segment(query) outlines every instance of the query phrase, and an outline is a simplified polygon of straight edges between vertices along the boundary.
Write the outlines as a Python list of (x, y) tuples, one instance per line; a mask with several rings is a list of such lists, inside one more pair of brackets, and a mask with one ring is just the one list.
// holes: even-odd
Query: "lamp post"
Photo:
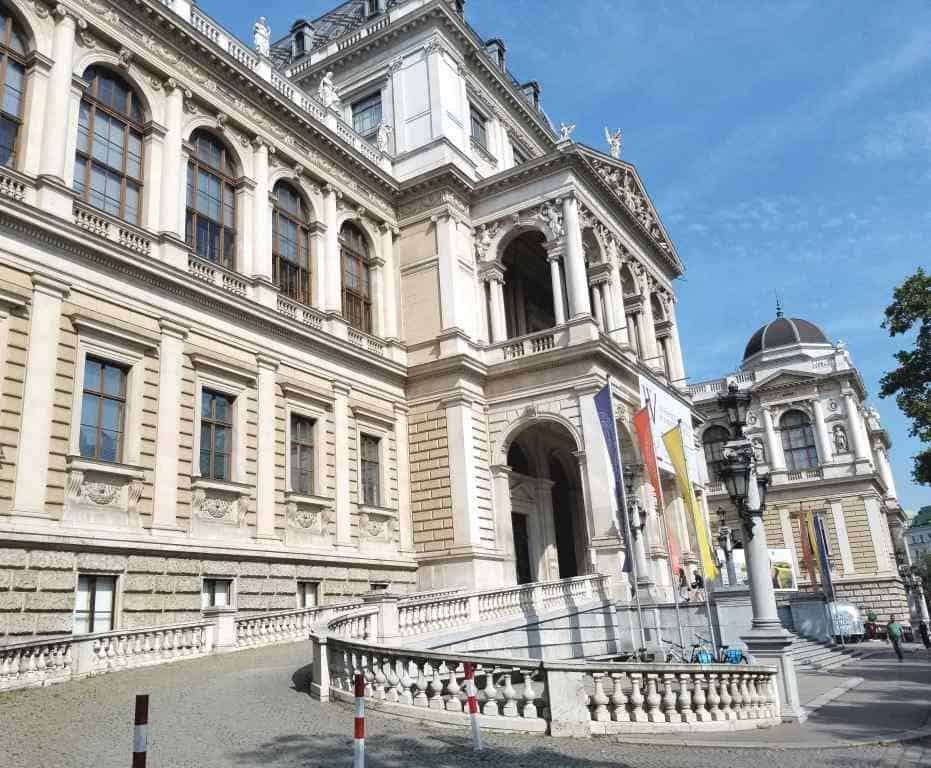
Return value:
[(750, 392), (741, 392), (735, 382), (730, 382), (727, 393), (718, 396), (719, 405), (727, 414), (736, 438), (725, 445), (722, 452), (724, 458), (718, 463), (717, 471), (740, 518), (744, 529), (743, 541), (750, 589), (750, 598), (753, 616), (751, 630), (742, 638), (757, 661), (778, 666), (783, 721), (803, 721), (808, 717), (800, 704), (793, 660), (787, 652), (793, 637), (783, 628), (779, 619), (771, 574), (771, 567), (763, 516), (770, 477), (758, 474), (752, 444), (742, 434), (751, 398)]
[(898, 569), (903, 580), (903, 584), (906, 590), (912, 597), (915, 603), (919, 617), (920, 622), (930, 622), (928, 606), (925, 598), (920, 569), (916, 566), (912, 564), (901, 564)]
[(726, 510), (720, 507), (717, 511), (720, 523), (718, 531), (718, 545), (724, 554), (725, 564), (728, 582), (729, 587), (733, 588), (737, 586), (737, 579), (736, 566), (733, 558), (734, 542), (734, 538), (732, 529), (726, 525)]

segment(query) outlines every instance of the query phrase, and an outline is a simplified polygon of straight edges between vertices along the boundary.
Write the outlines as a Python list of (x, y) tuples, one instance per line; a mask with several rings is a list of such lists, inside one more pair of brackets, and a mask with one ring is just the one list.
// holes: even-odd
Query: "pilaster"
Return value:
[(257, 379), (257, 457), (256, 502), (256, 538), (261, 539), (275, 539), (275, 516), (276, 424), (276, 374), (279, 364), (277, 360), (264, 354), (255, 356), (258, 370)]
[(771, 408), (765, 405), (761, 408), (768, 458), (771, 471), (785, 471), (786, 466), (781, 444), (777, 438)]
[(326, 225), (325, 238), (325, 253), (326, 267), (324, 271), (326, 282), (326, 299), (323, 310), (340, 314), (342, 310), (342, 270), (339, 243), (339, 231), (337, 207), (337, 199), (338, 193), (332, 186), (326, 186), (323, 191), (324, 202), (323, 209), (323, 218)]
[(397, 403), (394, 406), (398, 494), (399, 538), (400, 551), (405, 554), (410, 554), (414, 553), (411, 495), (409, 421), (408, 408), (404, 405)]
[(453, 515), (453, 529), (455, 546), (477, 546), (481, 544), (476, 500), (475, 455), (472, 404), (470, 399), (462, 394), (443, 401), (443, 406), (446, 412), (450, 478)]
[(268, 281), (272, 281), (272, 258), (269, 192), (269, 158), (270, 148), (262, 138), (256, 138), (253, 142), (253, 177), (255, 184), (253, 195), (253, 229), (251, 267), (250, 276), (262, 278)]
[(348, 399), (352, 388), (341, 382), (333, 382), (334, 397), (333, 414), (334, 420), (335, 464), (335, 489), (336, 543), (338, 547), (351, 547), (350, 494), (349, 447)]
[(816, 442), (821, 464), (830, 464), (833, 460), (833, 453), (831, 443), (828, 435), (823, 406), (817, 394), (812, 402)]

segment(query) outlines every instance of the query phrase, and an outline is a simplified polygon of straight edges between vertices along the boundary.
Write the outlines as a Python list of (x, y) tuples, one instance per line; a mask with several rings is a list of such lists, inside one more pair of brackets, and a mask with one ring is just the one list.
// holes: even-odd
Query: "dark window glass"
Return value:
[(372, 333), (369, 252), (367, 243), (363, 234), (356, 226), (348, 223), (343, 225), (340, 235), (343, 276), (342, 300), (343, 315), (351, 326), (366, 333)]
[(710, 426), (703, 434), (702, 439), (706, 461), (710, 477), (715, 480), (718, 480), (717, 467), (717, 463), (723, 459), (723, 449), (725, 445), (731, 438), (728, 430), (719, 426)]
[(192, 136), (193, 152), (188, 166), (187, 183), (186, 238), (188, 245), (197, 256), (230, 269), (234, 269), (236, 232), (235, 227), (236, 207), (232, 160), (226, 147), (210, 134), (200, 131)]
[(291, 476), (291, 484), (292, 490), (305, 495), (312, 495), (314, 491), (314, 421), (305, 417), (292, 414), (290, 428)]
[(527, 162), (527, 156), (512, 144), (512, 149), (514, 161), (515, 166), (523, 164)]
[(122, 457), (127, 372), (123, 367), (88, 357), (85, 363), (79, 446), (81, 456), (111, 462), (120, 462)]
[(379, 439), (368, 435), (362, 435), (360, 441), (361, 463), (361, 478), (363, 493), (363, 504), (370, 506), (380, 506), (380, 472)]
[(474, 141), (486, 149), (488, 145), (487, 138), (487, 120), (473, 108), (470, 108), (471, 136)]
[(307, 223), (309, 217), (302, 197), (290, 185), (279, 181), (274, 190), (273, 227), (273, 264), (274, 280), (282, 293), (300, 303), (311, 305), (310, 234)]
[(317, 606), (318, 602), (318, 582), (300, 581), (297, 584), (297, 592), (298, 608), (312, 608)]
[(780, 422), (783, 451), (785, 456), (787, 470), (794, 471), (816, 467), (819, 461), (813, 430), (809, 418), (802, 411), (793, 410), (784, 414)]
[(22, 125), (25, 83), (25, 57), (26, 49), (24, 40), (13, 19), (4, 9), (0, 8), (0, 81), (3, 85), (2, 100), (0, 104), (0, 165), (10, 167), (16, 164), (19, 134)]
[(78, 587), (75, 597), (74, 634), (86, 634), (112, 631), (114, 627), (114, 611), (116, 588), (116, 577), (81, 574), (78, 578)]
[(121, 78), (105, 69), (91, 67), (83, 74), (89, 84), (80, 105), (74, 179), (74, 189), (86, 202), (99, 209), (135, 224), (139, 223), (141, 212), (140, 203), (143, 177), (142, 132), (143, 113), (139, 97)]
[(231, 606), (232, 591), (232, 581), (228, 579), (204, 579), (202, 591), (202, 608), (223, 607), (227, 607)]
[(233, 410), (234, 398), (204, 389), (201, 398), (201, 423), (200, 468), (202, 477), (215, 480), (231, 480), (231, 465), (233, 430)]
[(378, 128), (382, 121), (382, 102), (381, 93), (377, 92), (356, 102), (352, 106), (353, 126), (355, 131), (370, 141), (374, 140), (377, 136)]

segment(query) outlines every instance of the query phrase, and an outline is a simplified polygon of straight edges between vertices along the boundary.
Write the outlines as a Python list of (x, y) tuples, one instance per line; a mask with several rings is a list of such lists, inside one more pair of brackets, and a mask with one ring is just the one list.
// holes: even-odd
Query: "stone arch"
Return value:
[(593, 227), (587, 227), (582, 230), (582, 236), (583, 252), (585, 257), (586, 263), (593, 264), (604, 263), (608, 261), (606, 245), (600, 233)]
[(624, 296), (631, 296), (640, 294), (638, 282), (631, 266), (629, 262), (625, 262), (621, 264), (619, 271), (619, 279)]
[(346, 209), (341, 210), (343, 211), (338, 211), (336, 224), (337, 234), (341, 231), (344, 224), (350, 223), (357, 227), (363, 234), (367, 242), (370, 257), (381, 256), (380, 239), (377, 231), (374, 225), (368, 217), (359, 216), (357, 211)]
[(27, 54), (35, 51), (50, 58), (52, 50), (53, 24), (51, 24), (48, 15), (43, 17), (36, 13), (36, 5), (18, 0), (6, 0), (2, 7), (14, 18), (23, 36)]
[(294, 189), (298, 190), (308, 208), (311, 215), (311, 221), (318, 222), (321, 218), (317, 211), (322, 211), (322, 201), (319, 195), (314, 194), (313, 185), (302, 175), (296, 177), (292, 169), (281, 165), (270, 168), (268, 188), (271, 194), (279, 182), (289, 183)]
[(210, 134), (226, 147), (234, 161), (237, 177), (252, 177), (251, 153), (247, 157), (243, 151), (243, 147), (237, 142), (232, 141), (229, 133), (218, 127), (216, 118), (205, 115), (193, 115), (185, 125), (182, 134), (184, 141), (189, 142), (194, 134), (200, 130)]
[(157, 122), (164, 122), (163, 107), (163, 101), (154, 90), (142, 72), (136, 66), (125, 67), (118, 56), (110, 51), (91, 49), (75, 62), (74, 73), (83, 78), (88, 68), (93, 66), (111, 71), (114, 75), (127, 83), (142, 99), (143, 113), (146, 120)]
[(486, 232), (494, 228), (494, 233), (482, 248), (485, 260), (495, 261), (500, 259), (506, 247), (512, 240), (520, 235), (530, 231), (538, 231), (543, 234), (545, 243), (556, 243), (562, 239), (562, 234), (553, 230), (545, 220), (529, 213), (513, 215), (507, 222), (493, 222), (481, 228)]
[(509, 425), (503, 434), (499, 438), (493, 456), (495, 460), (493, 464), (506, 465), (508, 453), (514, 439), (525, 430), (536, 424), (548, 422), (557, 424), (565, 429), (571, 438), (576, 451), (583, 451), (583, 442), (577, 428), (567, 419), (559, 414), (545, 413), (535, 413), (523, 415)]

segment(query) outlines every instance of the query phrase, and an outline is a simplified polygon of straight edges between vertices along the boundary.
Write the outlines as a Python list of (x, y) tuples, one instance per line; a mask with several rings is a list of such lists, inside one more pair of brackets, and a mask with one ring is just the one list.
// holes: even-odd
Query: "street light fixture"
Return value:
[(732, 429), (737, 437), (742, 437), (748, 411), (752, 396), (749, 391), (741, 392), (738, 385), (735, 381), (730, 381), (727, 393), (718, 395), (718, 402), (727, 415)]

